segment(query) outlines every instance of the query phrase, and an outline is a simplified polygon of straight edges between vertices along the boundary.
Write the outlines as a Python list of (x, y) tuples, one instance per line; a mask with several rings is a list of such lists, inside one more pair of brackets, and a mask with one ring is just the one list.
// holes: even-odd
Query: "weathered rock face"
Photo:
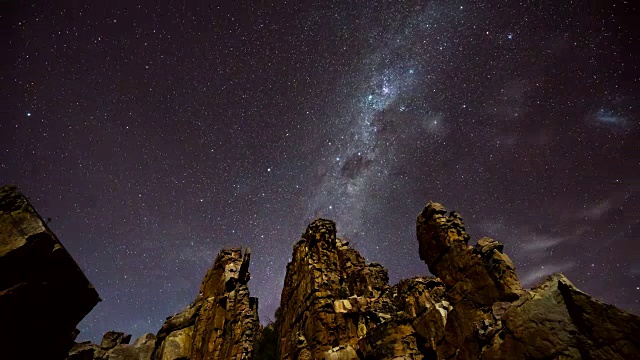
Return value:
[[(0, 190), (0, 350), (4, 359), (64, 359), (69, 351), (77, 334), (75, 327), (82, 319), (100, 300), (95, 289), (72, 258), (25, 197), (14, 186), (2, 186)], [(36, 338), (37, 346), (33, 346)]]
[(467, 244), (470, 238), (466, 231), (461, 217), (455, 211), (448, 215), (446, 210), (441, 204), (429, 203), (417, 218), (417, 235), (419, 243), (420, 258), (426, 262), (431, 273), (437, 276), (446, 285), (446, 298), (450, 308), (447, 321), (439, 330), (443, 337), (434, 340), (436, 346), (431, 348), (438, 353), (439, 358), (447, 358), (454, 355), (465, 358), (478, 358), (482, 340), (492, 336), (495, 329), (495, 319), (491, 311), (494, 303), (514, 301), (523, 293), (512, 262), (502, 251), (503, 246), (496, 241), (486, 238), (481, 239), (475, 247), (471, 247)]
[(292, 260), (288, 265), (276, 325), (279, 357), (283, 359), (528, 359), (556, 358), (577, 359), (617, 359), (640, 358), (640, 318), (600, 302), (578, 290), (561, 274), (553, 275), (532, 290), (523, 290), (516, 274), (515, 267), (498, 241), (483, 237), (472, 248), (461, 217), (455, 212), (448, 214), (441, 204), (430, 203), (418, 217), (417, 224), (420, 258), (424, 260), (435, 277), (419, 277), (402, 281), (389, 288), (386, 269), (377, 264), (367, 264), (358, 252), (336, 238), (335, 224), (331, 220), (319, 219), (311, 223), (294, 249)]
[[(129, 345), (127, 338), (127, 343), (121, 342), (106, 351), (102, 358), (95, 358), (95, 360), (150, 360), (155, 346), (156, 336), (152, 334), (145, 334), (137, 339), (133, 344)], [(130, 340), (131, 335), (128, 335)]]
[(343, 254), (344, 270), (339, 257), (341, 245), (336, 237), (335, 225), (332, 221), (320, 219), (310, 224), (302, 239), (294, 246), (293, 259), (288, 265), (281, 300), (281, 306), (276, 314), (279, 343), (279, 355), (282, 360), (293, 359), (311, 359), (328, 357), (333, 348), (346, 353), (347, 346), (351, 351), (357, 339), (358, 324), (347, 323), (344, 314), (353, 308), (348, 299), (350, 293), (345, 278), (346, 267), (353, 268), (355, 264), (364, 263), (363, 259), (355, 252)]
[(453, 358), (464, 359), (535, 359), (552, 358), (575, 359), (617, 359), (640, 358), (640, 318), (600, 302), (578, 290), (561, 274), (552, 275), (536, 287), (528, 291), (522, 289), (511, 261), (502, 251), (502, 244), (487, 238), (480, 239), (474, 247), (467, 245), (469, 239), (460, 216), (454, 212), (449, 214), (441, 204), (429, 203), (417, 219), (417, 233), (421, 259), (425, 261), (431, 273), (439, 277), (445, 285), (444, 297), (449, 307), (441, 322), (428, 322), (435, 336), (420, 332), (428, 340), (430, 349), (441, 359)]
[(250, 277), (248, 270), (250, 259), (250, 253), (248, 248), (244, 256), (239, 248), (221, 250), (212, 267), (204, 278), (197, 298), (187, 309), (167, 319), (158, 334), (153, 358), (157, 360), (166, 360), (189, 359), (193, 360), (210, 359), (251, 359), (254, 342), (260, 328), (257, 311), (257, 299), (250, 297), (247, 285)]
[(131, 335), (113, 331), (106, 333), (99, 345), (88, 342), (72, 344), (78, 332), (75, 327), (99, 300), (94, 288), (24, 196), (13, 187), (0, 187), (0, 359), (135, 360), (274, 359), (276, 352), (281, 360), (301, 359), (640, 359), (640, 318), (600, 302), (579, 290), (562, 274), (553, 275), (531, 290), (522, 289), (513, 264), (498, 241), (483, 237), (471, 246), (461, 216), (436, 203), (429, 203), (416, 219), (420, 257), (436, 277), (415, 277), (389, 287), (387, 270), (379, 264), (368, 264), (360, 254), (336, 237), (336, 223), (321, 218), (310, 224), (294, 248), (287, 272), (275, 324), (261, 328), (257, 313), (257, 299), (250, 297), (248, 289), (250, 253), (236, 248), (221, 250), (202, 282), (198, 296), (185, 310), (168, 318), (156, 336), (147, 333), (130, 345)]
[(404, 294), (396, 299), (400, 287), (419, 288), (433, 280), (424, 278), (410, 279), (392, 288), (388, 284), (387, 270), (379, 264), (367, 264), (359, 253), (337, 238), (335, 225), (331, 220), (319, 219), (309, 225), (301, 240), (295, 245), (292, 260), (288, 265), (280, 306), (277, 315), (278, 351), (281, 359), (332, 359), (393, 358), (399, 356), (411, 356), (421, 358), (423, 352), (412, 323), (412, 319), (404, 309), (414, 312), (424, 306), (424, 302), (433, 300), (428, 294), (423, 300), (419, 292)]

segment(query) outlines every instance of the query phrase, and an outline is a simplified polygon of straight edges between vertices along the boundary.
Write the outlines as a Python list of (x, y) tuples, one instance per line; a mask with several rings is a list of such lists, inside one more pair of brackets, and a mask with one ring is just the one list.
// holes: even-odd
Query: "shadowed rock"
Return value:
[[(14, 186), (2, 186), (0, 190), (0, 350), (4, 359), (64, 359), (69, 351), (77, 334), (76, 326), (83, 318), (100, 300), (97, 292), (76, 263), (26, 198)], [(37, 345), (33, 345), (36, 338)]]
[(156, 339), (155, 335), (148, 333), (143, 335), (130, 345), (129, 343), (131, 336), (120, 332), (110, 331), (105, 334), (100, 345), (84, 342), (75, 344), (69, 353), (67, 360), (150, 360), (154, 349)]

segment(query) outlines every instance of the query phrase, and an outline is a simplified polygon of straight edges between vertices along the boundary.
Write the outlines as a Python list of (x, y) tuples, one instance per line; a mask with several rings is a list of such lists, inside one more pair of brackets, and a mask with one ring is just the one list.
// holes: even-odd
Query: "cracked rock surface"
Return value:
[(445, 283), (445, 296), (450, 307), (444, 326), (437, 326), (442, 333), (431, 348), (439, 359), (618, 359), (640, 358), (640, 318), (603, 303), (580, 291), (563, 274), (554, 274), (530, 290), (523, 290), (516, 274), (514, 265), (504, 252), (502, 244), (489, 238), (481, 238), (473, 247), (468, 245), (470, 237), (466, 232), (461, 216), (454, 212), (448, 213), (440, 203), (429, 203), (417, 218), (417, 234), (421, 259), (425, 261), (430, 271)]

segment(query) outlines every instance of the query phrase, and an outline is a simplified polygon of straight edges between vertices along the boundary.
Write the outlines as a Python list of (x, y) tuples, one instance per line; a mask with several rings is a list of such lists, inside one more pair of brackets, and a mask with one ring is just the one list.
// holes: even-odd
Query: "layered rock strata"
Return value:
[[(0, 190), (0, 349), (2, 358), (11, 359), (64, 359), (78, 333), (76, 326), (83, 318), (100, 300), (97, 292), (76, 263), (24, 195), (14, 186), (2, 186)], [(33, 346), (36, 338), (37, 345)]]
[(250, 278), (249, 268), (250, 256), (249, 248), (243, 256), (241, 249), (234, 248), (221, 250), (212, 267), (206, 275), (201, 285), (199, 294), (193, 303), (183, 311), (168, 318), (158, 333), (153, 359), (164, 360), (188, 359), (193, 360), (216, 359), (251, 359), (255, 340), (260, 328), (257, 310), (258, 303), (256, 298), (250, 297), (247, 284)]

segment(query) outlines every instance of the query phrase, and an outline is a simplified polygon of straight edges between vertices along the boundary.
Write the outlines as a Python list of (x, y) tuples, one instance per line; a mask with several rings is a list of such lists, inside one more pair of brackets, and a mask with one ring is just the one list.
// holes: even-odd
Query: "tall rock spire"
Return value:
[(186, 358), (193, 360), (218, 359), (251, 359), (255, 340), (260, 328), (257, 310), (258, 303), (256, 298), (250, 297), (247, 284), (250, 278), (248, 270), (251, 252), (248, 248), (243, 256), (240, 248), (222, 249), (216, 258), (213, 266), (207, 273), (201, 285), (199, 294), (194, 302), (182, 312), (168, 318), (158, 333), (156, 347), (153, 358), (157, 360), (172, 360)]
[[(326, 219), (317, 219), (309, 225), (301, 239), (294, 247), (292, 261), (288, 264), (280, 307), (276, 315), (279, 342), (278, 346), (280, 359), (358, 359), (368, 356), (375, 358), (382, 356), (421, 356), (416, 339), (416, 334), (408, 317), (401, 319), (395, 317), (398, 306), (394, 301), (394, 288), (389, 287), (387, 270), (379, 264), (368, 264), (360, 254), (336, 237), (336, 227), (334, 222)], [(407, 302), (415, 303), (412, 296), (406, 296)]]
[(482, 238), (472, 247), (468, 245), (470, 238), (466, 232), (461, 216), (455, 212), (448, 213), (441, 204), (430, 202), (419, 215), (417, 221), (417, 235), (420, 257), (428, 265), (430, 272), (437, 276), (445, 285), (445, 297), (450, 306), (445, 322), (428, 324), (438, 338), (432, 339), (423, 333), (433, 344), (438, 359), (515, 359), (538, 358), (595, 359), (623, 359), (640, 357), (639, 337), (640, 329), (640, 318), (603, 303), (581, 292), (562, 274), (552, 275), (531, 290), (523, 290), (517, 277), (514, 265), (507, 255), (503, 253), (503, 244), (488, 238)]
[(507, 255), (502, 252), (504, 246), (497, 241), (487, 238), (481, 238), (474, 248), (468, 245), (470, 237), (466, 232), (462, 218), (458, 213), (452, 212), (447, 215), (446, 209), (439, 203), (430, 202), (418, 216), (416, 228), (420, 258), (425, 261), (431, 273), (437, 276), (450, 288), (449, 295), (456, 302), (461, 299), (466, 298), (478, 304), (489, 305), (497, 301), (509, 301), (516, 300), (522, 292), (521, 286), (516, 273), (514, 265)]

